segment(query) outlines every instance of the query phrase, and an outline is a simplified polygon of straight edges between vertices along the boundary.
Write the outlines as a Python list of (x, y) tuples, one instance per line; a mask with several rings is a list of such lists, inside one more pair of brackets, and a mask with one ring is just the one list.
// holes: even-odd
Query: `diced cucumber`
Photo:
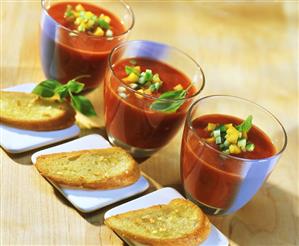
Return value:
[(221, 144), (222, 142), (221, 136), (219, 136), (215, 138), (216, 145), (217, 144)]
[(224, 144), (227, 148), (230, 144), (226, 139), (224, 142)]
[(143, 72), (142, 72), (140, 77), (139, 78), (138, 83), (142, 85), (146, 82), (145, 77), (143, 74), (145, 73)]
[(244, 138), (240, 138), (242, 139), (238, 140), (237, 145), (242, 149), (244, 149), (246, 146), (247, 140)]
[(230, 150), (228, 149), (224, 149), (226, 150), (222, 151), (224, 154), (230, 154)]
[(253, 143), (248, 143), (246, 146), (246, 150), (249, 151), (249, 152), (254, 150), (255, 146)]
[(216, 138), (221, 136), (221, 132), (220, 129), (215, 129), (213, 132), (213, 136)]

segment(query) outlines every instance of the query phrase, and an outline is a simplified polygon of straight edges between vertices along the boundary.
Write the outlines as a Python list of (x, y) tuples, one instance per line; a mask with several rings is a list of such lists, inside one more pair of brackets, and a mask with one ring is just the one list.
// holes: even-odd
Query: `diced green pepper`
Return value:
[(246, 146), (246, 150), (250, 152), (254, 150), (255, 146), (253, 143), (248, 143)]

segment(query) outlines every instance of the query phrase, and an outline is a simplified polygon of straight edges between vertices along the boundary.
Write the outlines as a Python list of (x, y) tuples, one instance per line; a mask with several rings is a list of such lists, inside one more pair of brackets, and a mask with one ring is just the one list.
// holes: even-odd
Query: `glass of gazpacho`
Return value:
[(148, 41), (137, 41), (125, 42), (114, 48), (109, 57), (109, 66), (104, 81), (104, 106), (106, 130), (111, 143), (122, 147), (128, 150), (136, 157), (144, 157), (149, 156), (156, 151), (167, 144), (176, 133), (184, 121), (188, 109), (191, 104), (197, 97), (204, 86), (204, 75), (202, 70), (196, 61), (178, 49), (159, 43)]
[(42, 0), (41, 31), (41, 40), (40, 44), (41, 58), (44, 73), (48, 79), (55, 79), (63, 83), (79, 76), (84, 77), (79, 80), (85, 84), (85, 89), (95, 89), (103, 79), (108, 60), (108, 56), (113, 47), (119, 43), (127, 39), (128, 35), (134, 24), (134, 16), (130, 7), (124, 1), (103, 1), (99, 0), (95, 1), (79, 1), (77, 2), (65, 0), (58, 1)]
[(187, 115), (182, 141), (181, 156), (181, 177), (186, 196), (197, 204), (208, 214), (228, 214), (237, 210), (247, 203), (255, 194), (269, 175), (287, 145), (287, 138), (285, 130), (279, 121), (268, 111), (262, 107), (252, 102), (238, 97), (217, 95), (218, 96), (210, 96), (200, 99), (192, 105)]

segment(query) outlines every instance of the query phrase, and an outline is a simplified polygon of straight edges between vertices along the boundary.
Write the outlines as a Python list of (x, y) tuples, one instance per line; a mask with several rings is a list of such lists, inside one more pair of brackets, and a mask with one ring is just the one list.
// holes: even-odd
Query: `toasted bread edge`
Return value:
[[(35, 166), (42, 176), (44, 176), (57, 183), (63, 185), (73, 187), (80, 187), (88, 189), (111, 189), (123, 187), (128, 186), (136, 182), (140, 177), (140, 170), (135, 160), (124, 150), (118, 147), (110, 147), (112, 148), (100, 149), (84, 150), (68, 152), (57, 153), (39, 156), (36, 161)], [(77, 155), (81, 153), (102, 153), (107, 151), (112, 153), (116, 151), (120, 152), (125, 155), (130, 162), (130, 168), (127, 172), (120, 175), (115, 176), (100, 180), (97, 182), (87, 183), (84, 178), (78, 182), (74, 181), (75, 182), (66, 181), (62, 176), (61, 178), (56, 176), (50, 175), (48, 173), (44, 168), (42, 163), (43, 159), (51, 157), (57, 157), (65, 155)]]
[[(183, 202), (184, 203), (188, 202), (189, 206), (192, 206), (192, 208), (197, 210), (199, 219), (201, 219), (201, 222), (199, 226), (195, 228), (193, 232), (185, 235), (184, 236), (171, 239), (156, 239), (143, 237), (129, 232), (125, 230), (120, 230), (116, 228), (111, 225), (110, 220), (117, 218), (122, 218), (122, 214), (115, 215), (105, 220), (104, 223), (118, 234), (129, 239), (137, 241), (139, 243), (152, 245), (159, 246), (186, 246), (197, 245), (202, 242), (207, 238), (209, 234), (211, 229), (211, 225), (207, 216), (194, 204), (190, 201), (180, 198), (174, 199), (168, 204), (179, 202), (179, 203)], [(153, 209), (157, 208), (157, 209), (161, 207), (161, 205), (157, 205), (146, 208), (140, 209), (138, 211), (145, 211), (149, 209)], [(130, 211), (124, 214), (134, 214), (136, 211)]]

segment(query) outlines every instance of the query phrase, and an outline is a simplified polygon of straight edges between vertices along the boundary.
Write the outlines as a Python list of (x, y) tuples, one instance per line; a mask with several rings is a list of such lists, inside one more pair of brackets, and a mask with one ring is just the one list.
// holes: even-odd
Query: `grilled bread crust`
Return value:
[(43, 155), (38, 157), (35, 165), (37, 169), (43, 176), (59, 184), (72, 187), (92, 189), (112, 189), (130, 185), (136, 182), (140, 176), (140, 170), (135, 160), (124, 150), (118, 147), (110, 147), (112, 148), (102, 149), (86, 150)]
[(0, 123), (2, 123), (14, 127), (28, 130), (41, 131), (47, 131), (63, 129), (68, 127), (75, 123), (75, 112), (68, 102), (59, 102), (55, 100), (47, 99), (42, 98), (32, 93), (16, 92), (0, 91)]
[(197, 245), (205, 240), (209, 235), (211, 226), (207, 216), (196, 205), (189, 201), (184, 199), (174, 199), (169, 204), (163, 205), (158, 205), (121, 214), (110, 217), (104, 223), (120, 235), (131, 240), (141, 244), (159, 246), (188, 246)]

